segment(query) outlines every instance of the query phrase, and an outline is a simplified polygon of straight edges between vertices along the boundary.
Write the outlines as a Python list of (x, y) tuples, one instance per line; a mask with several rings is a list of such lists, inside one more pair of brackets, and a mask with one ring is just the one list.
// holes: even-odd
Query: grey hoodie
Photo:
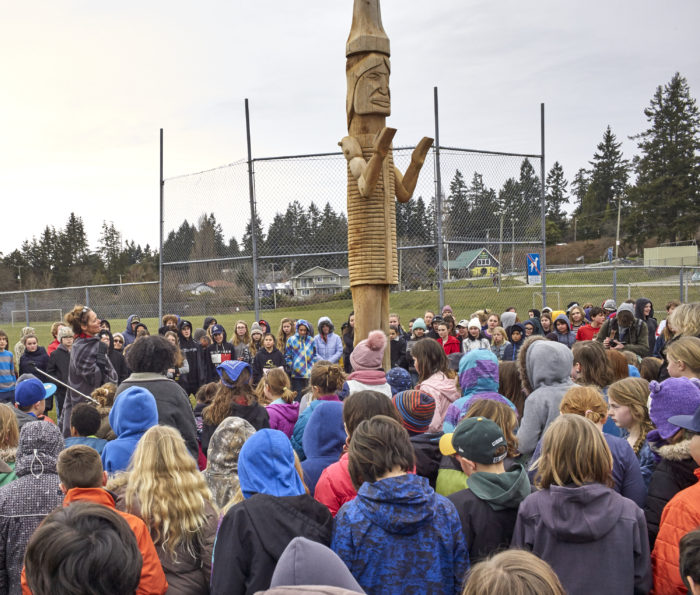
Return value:
[(513, 312), (504, 312), (500, 317), (501, 325), (506, 331), (516, 322), (517, 314)]
[(517, 433), (520, 451), (526, 459), (531, 456), (548, 425), (559, 415), (559, 405), (565, 393), (574, 384), (570, 377), (573, 364), (573, 356), (571, 350), (562, 343), (540, 340), (532, 343), (526, 353), (525, 367), (529, 381), (534, 390), (526, 399), (521, 425)]
[(534, 493), (525, 499), (520, 506), (512, 540), (512, 546), (528, 549), (550, 564), (569, 595), (596, 593), (596, 595), (631, 593), (647, 593), (652, 585), (649, 546), (643, 512), (630, 500), (619, 495), (612, 489), (596, 483), (579, 486), (552, 486)]

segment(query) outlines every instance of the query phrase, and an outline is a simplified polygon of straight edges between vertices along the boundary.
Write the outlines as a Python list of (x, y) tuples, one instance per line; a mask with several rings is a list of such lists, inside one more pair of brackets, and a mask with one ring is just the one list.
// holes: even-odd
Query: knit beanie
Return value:
[(261, 326), (258, 322), (254, 322), (251, 327), (250, 331), (250, 335), (255, 334), (253, 333), (257, 332), (261, 334), (264, 334), (263, 330)]
[(65, 326), (61, 326), (63, 327), (60, 327), (57, 333), (57, 339), (59, 342), (65, 337), (70, 337), (74, 336), (73, 330), (69, 327)]
[(386, 379), (392, 390), (392, 394), (396, 394), (402, 391), (408, 390), (412, 388), (412, 384), (410, 375), (408, 371), (401, 367), (395, 367), (386, 373)]
[(193, 338), (195, 342), (199, 342), (202, 337), (206, 336), (206, 332), (203, 328), (199, 328), (194, 331)]
[(650, 396), (649, 415), (656, 428), (648, 434), (649, 441), (655, 442), (661, 439), (667, 442), (680, 428), (667, 420), (671, 417), (677, 415), (692, 415), (700, 405), (700, 382), (696, 379), (689, 379), (684, 377), (676, 378), (671, 377), (660, 383), (654, 380), (650, 384)]
[(413, 324), (412, 329), (415, 330), (416, 328), (420, 328), (424, 330), (428, 330), (427, 329), (425, 322), (423, 318), (416, 318)]
[(354, 371), (365, 370), (379, 370), (382, 366), (383, 356), (387, 341), (386, 336), (382, 330), (374, 330), (369, 333), (368, 338), (357, 344), (350, 356), (350, 361)]
[(475, 317), (470, 320), (468, 324), (468, 328), (472, 328), (473, 327), (481, 329), (482, 326), (480, 321), (478, 317)]
[(424, 392), (417, 390), (407, 390), (398, 393), (392, 397), (395, 406), (401, 418), (402, 424), (412, 435), (425, 433), (428, 428), (435, 412), (435, 401), (432, 396)]

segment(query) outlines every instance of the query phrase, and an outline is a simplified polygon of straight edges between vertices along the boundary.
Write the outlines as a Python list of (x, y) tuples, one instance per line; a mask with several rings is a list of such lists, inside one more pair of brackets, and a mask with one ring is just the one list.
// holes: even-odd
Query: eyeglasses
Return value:
[(123, 343), (123, 340), (116, 338), (114, 339), (114, 343)]

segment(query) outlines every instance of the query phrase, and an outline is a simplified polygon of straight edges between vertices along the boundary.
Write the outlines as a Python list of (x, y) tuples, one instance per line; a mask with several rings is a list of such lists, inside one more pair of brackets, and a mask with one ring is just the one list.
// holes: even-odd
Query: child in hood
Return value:
[(155, 399), (151, 392), (141, 387), (134, 386), (118, 394), (109, 415), (110, 426), (117, 435), (117, 439), (109, 442), (104, 446), (101, 455), (104, 470), (110, 474), (125, 470), (128, 466), (130, 458), (135, 450), (139, 440), (150, 427), (158, 424), (158, 413)]
[(313, 494), (319, 478), (325, 468), (338, 461), (343, 452), (347, 437), (343, 424), (342, 413), (343, 406), (341, 402), (327, 401), (318, 401), (318, 405), (313, 410), (303, 435), (303, 445), (306, 458), (301, 464), (304, 474), (304, 480), (311, 494)]
[(311, 326), (309, 322), (303, 319), (299, 319), (296, 324), (295, 330), (295, 334), (287, 340), (285, 351), (285, 359), (287, 370), (290, 375), (292, 387), (300, 400), (303, 391), (307, 386), (312, 367), (317, 358), (316, 350), (314, 340), (311, 334)]
[(555, 340), (565, 345), (570, 348), (572, 347), (576, 340), (576, 333), (571, 329), (569, 320), (565, 314), (559, 314), (554, 321), (555, 330), (552, 332), (547, 334), (547, 338), (551, 340)]
[(506, 347), (502, 359), (504, 361), (513, 361), (517, 360), (519, 351), (525, 340), (525, 327), (520, 323), (515, 323), (506, 329), (509, 343)]
[(341, 338), (334, 333), (334, 327), (330, 318), (326, 316), (319, 317), (317, 326), (318, 332), (314, 339), (317, 357), (322, 360), (326, 360), (332, 363), (338, 363), (343, 353), (343, 347)]

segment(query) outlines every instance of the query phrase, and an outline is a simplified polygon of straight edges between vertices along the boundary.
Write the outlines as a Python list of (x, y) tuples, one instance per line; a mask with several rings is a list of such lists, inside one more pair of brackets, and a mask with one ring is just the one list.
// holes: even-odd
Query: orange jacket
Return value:
[[(168, 584), (154, 545), (149, 532), (145, 524), (140, 518), (128, 513), (116, 510), (114, 498), (108, 491), (102, 488), (72, 488), (66, 493), (63, 503), (64, 507), (76, 501), (87, 501), (103, 505), (114, 510), (126, 520), (136, 537), (137, 543), (143, 559), (143, 563), (140, 582), (136, 591), (137, 595), (164, 595), (168, 589)], [(23, 595), (32, 595), (26, 580), (24, 567), (21, 578)]]
[[(658, 595), (668, 595), (688, 592), (680, 576), (679, 563), (679, 541), (687, 533), (697, 528), (700, 524), (700, 483), (696, 483), (676, 494), (667, 504), (662, 513), (659, 531), (652, 555), (652, 563), (654, 587), (652, 591)], [(700, 467), (694, 470), (695, 476), (700, 480)]]

